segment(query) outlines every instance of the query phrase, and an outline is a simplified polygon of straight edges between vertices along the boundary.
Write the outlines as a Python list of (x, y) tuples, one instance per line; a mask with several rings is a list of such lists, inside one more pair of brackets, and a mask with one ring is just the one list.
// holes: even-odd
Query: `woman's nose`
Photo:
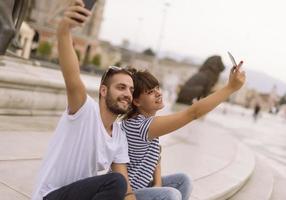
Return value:
[(155, 91), (157, 96), (162, 94), (161, 89), (160, 88), (156, 88)]

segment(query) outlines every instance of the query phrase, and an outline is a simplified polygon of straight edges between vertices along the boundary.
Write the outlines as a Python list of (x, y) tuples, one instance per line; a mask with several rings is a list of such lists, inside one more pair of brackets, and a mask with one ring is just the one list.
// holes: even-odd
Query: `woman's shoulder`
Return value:
[(129, 126), (134, 127), (139, 126), (143, 123), (146, 118), (142, 115), (138, 115), (134, 116), (130, 118), (123, 120), (122, 122), (123, 128), (124, 126), (131, 127)]

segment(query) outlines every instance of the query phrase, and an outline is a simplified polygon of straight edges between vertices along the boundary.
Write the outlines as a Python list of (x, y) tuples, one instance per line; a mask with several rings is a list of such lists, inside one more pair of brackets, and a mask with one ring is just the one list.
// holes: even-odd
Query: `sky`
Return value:
[[(120, 45), (124, 39), (128, 39), (131, 44), (136, 44), (137, 50), (151, 47), (157, 52), (172, 52), (196, 59), (203, 60), (215, 54), (222, 56), (223, 61), (227, 66), (232, 64), (227, 54), (227, 50), (231, 52), (238, 62), (243, 59), (245, 72), (249, 69), (263, 72), (269, 75), (286, 82), (286, 26), (285, 24), (286, 14), (285, 10), (286, 4), (285, 0), (196, 0), (106, 0), (106, 4), (103, 21), (100, 34), (100, 39), (111, 41), (113, 44)], [(170, 6), (165, 6), (167, 2)]]

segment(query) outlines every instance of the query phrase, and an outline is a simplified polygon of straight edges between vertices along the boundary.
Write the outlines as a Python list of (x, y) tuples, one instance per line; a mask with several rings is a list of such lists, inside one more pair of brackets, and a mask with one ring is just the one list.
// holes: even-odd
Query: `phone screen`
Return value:
[(228, 54), (232, 62), (233, 66), (237, 67), (237, 64), (234, 58), (230, 52), (228, 52)]

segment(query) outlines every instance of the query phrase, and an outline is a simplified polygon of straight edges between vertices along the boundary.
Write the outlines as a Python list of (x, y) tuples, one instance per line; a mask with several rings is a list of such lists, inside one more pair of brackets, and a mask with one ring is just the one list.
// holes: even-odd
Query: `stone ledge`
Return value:
[[(12, 59), (8, 57), (1, 57), (1, 61), (2, 65), (0, 69), (0, 115), (57, 115), (63, 111), (66, 107), (66, 94), (64, 81), (60, 70), (51, 69), (33, 66), (32, 64), (24, 60), (16, 59)], [(100, 78), (98, 77), (87, 75), (82, 75), (82, 79), (85, 84), (87, 91), (92, 97), (97, 98), (98, 94), (98, 89), (100, 82)]]

